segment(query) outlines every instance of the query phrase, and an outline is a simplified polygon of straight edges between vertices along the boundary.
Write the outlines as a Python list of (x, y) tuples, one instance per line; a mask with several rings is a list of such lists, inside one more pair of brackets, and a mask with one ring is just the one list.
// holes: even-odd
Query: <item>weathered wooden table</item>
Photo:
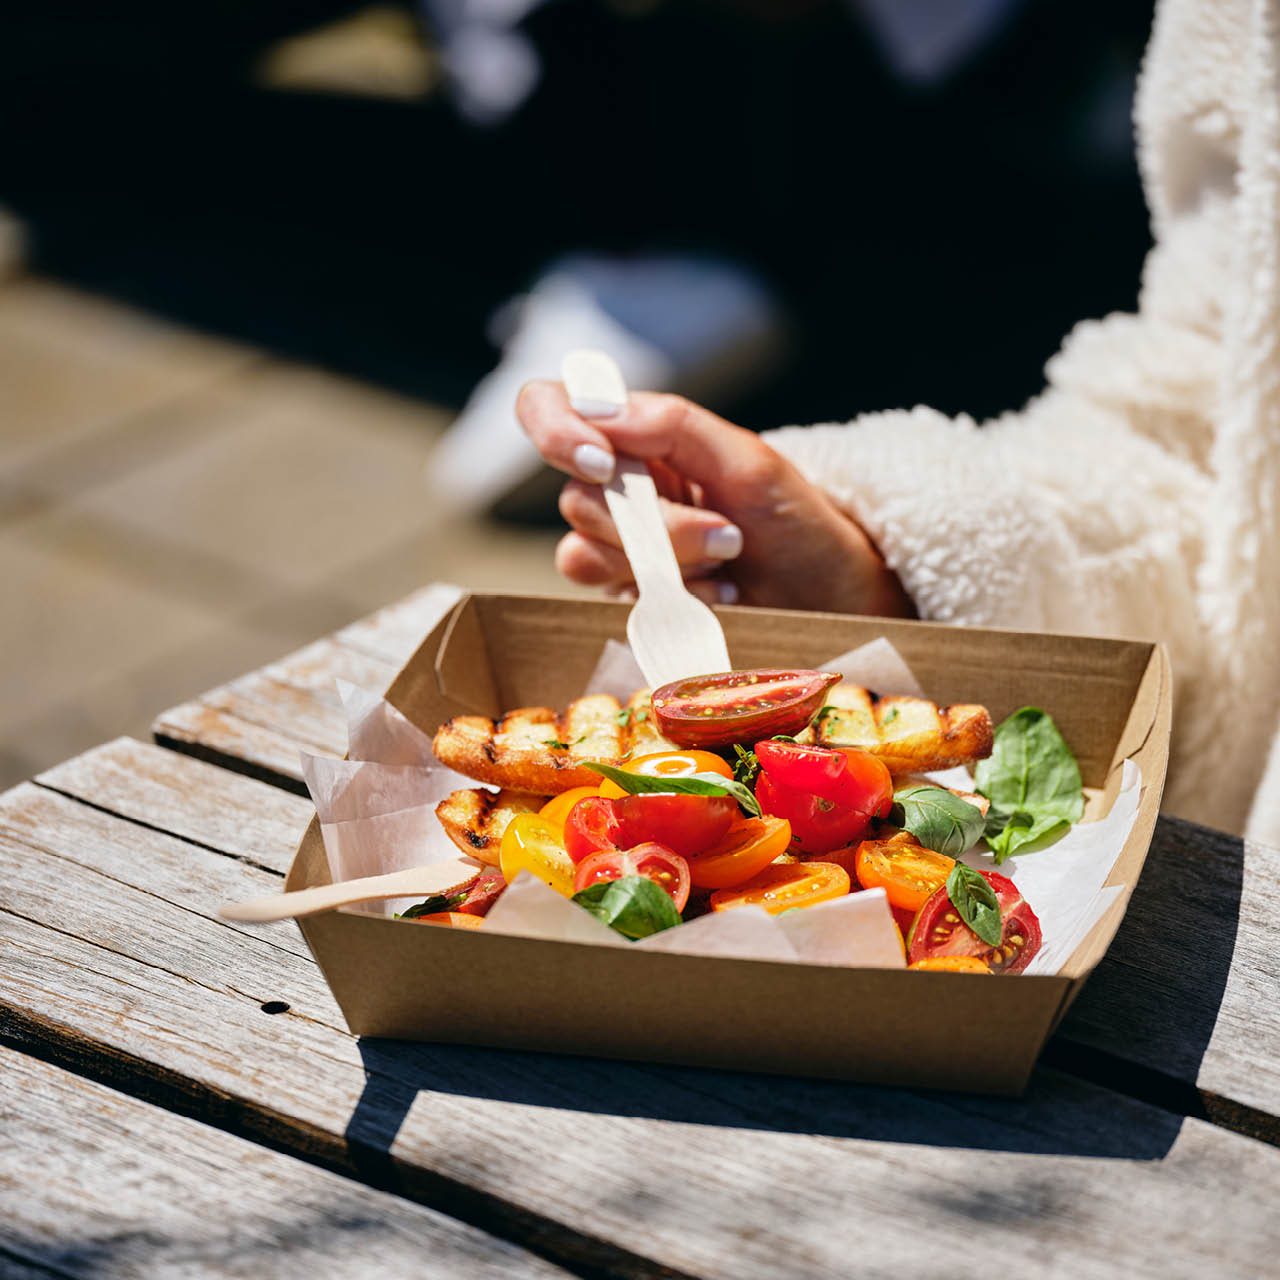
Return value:
[(332, 679), (382, 688), (452, 597), (436, 587), (160, 717), (154, 746), (120, 738), (0, 796), (0, 1274), (7, 1276), (323, 1275), (808, 1277), (860, 1275), (1261, 1276), (1280, 1272), (1280, 853), (1176, 820), (1163, 820), (1121, 932), (1018, 1101), (352, 1038), (293, 924), (252, 929), (215, 920), (215, 905), (277, 888), (310, 812), (299, 777), (297, 748), (341, 754), (346, 740)]

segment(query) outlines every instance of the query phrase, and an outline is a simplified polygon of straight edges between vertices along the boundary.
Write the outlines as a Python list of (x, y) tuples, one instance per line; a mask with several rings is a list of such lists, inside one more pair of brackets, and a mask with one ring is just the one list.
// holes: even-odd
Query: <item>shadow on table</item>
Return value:
[(1160, 820), (1142, 874), (1116, 938), (1046, 1049), (1043, 1061), (1186, 1115), (1204, 1115), (1203, 1103), (1197, 1087), (1200, 1066), (1215, 1029), (1231, 969), (1239, 921), (1245, 854), (1241, 838), (1180, 820)]
[(407, 1112), (421, 1090), (600, 1115), (655, 1119), (686, 1124), (995, 1151), (1155, 1160), (1169, 1152), (1186, 1115), (1204, 1114), (1195, 1080), (1211, 1037), (1230, 972), (1244, 871), (1241, 840), (1187, 823), (1162, 821), (1124, 923), (1108, 953), (1054, 1038), (1023, 1099), (997, 1099), (721, 1071), (364, 1038), (359, 1043), (368, 1079), (345, 1134), (357, 1160), (384, 1163)]

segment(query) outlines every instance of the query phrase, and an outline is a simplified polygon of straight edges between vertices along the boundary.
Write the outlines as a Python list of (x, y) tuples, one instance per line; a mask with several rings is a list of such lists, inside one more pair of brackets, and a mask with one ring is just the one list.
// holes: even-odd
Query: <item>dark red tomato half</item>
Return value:
[(574, 892), (580, 892), (594, 883), (639, 875), (650, 879), (671, 896), (677, 911), (682, 911), (688, 901), (691, 883), (688, 862), (681, 856), (657, 843), (647, 842), (624, 851), (614, 849), (598, 851), (585, 859), (578, 866), (574, 882)]
[(587, 797), (574, 806), (566, 819), (564, 841), (569, 856), (576, 864), (598, 850), (612, 848), (628, 849), (647, 842), (656, 842), (684, 857), (695, 856), (714, 847), (723, 839), (733, 821), (740, 816), (737, 804), (731, 797), (657, 793), (646, 793), (613, 799)]
[(908, 941), (908, 962), (948, 956), (972, 956), (985, 962), (993, 973), (1015, 974), (1021, 972), (1040, 949), (1042, 936), (1038, 918), (1010, 879), (993, 872), (981, 871), (994, 890), (1001, 913), (1003, 928), (1001, 946), (993, 947), (982, 940), (965, 924), (956, 911), (944, 887), (932, 894), (916, 916)]
[(499, 868), (491, 868), (481, 872), (467, 888), (465, 899), (454, 908), (454, 912), (481, 916), (485, 916), (508, 885)]
[(756, 781), (755, 794), (765, 814), (786, 820), (790, 823), (792, 835), (791, 847), (793, 852), (816, 855), (839, 849), (861, 837), (870, 824), (871, 816), (857, 809), (824, 798), (807, 791), (777, 783), (762, 769)]
[(822, 705), (826, 692), (841, 679), (837, 674), (817, 671), (762, 669), (692, 677), (665, 685), (653, 691), (653, 707), (661, 733), (680, 746), (698, 747), (757, 741), (778, 734), (795, 734), (810, 722)]

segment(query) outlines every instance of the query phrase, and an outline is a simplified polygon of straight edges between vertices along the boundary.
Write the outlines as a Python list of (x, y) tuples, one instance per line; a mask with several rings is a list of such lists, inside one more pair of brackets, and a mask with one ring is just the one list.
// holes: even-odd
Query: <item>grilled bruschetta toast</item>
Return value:
[(970, 763), (988, 756), (992, 748), (993, 727), (987, 708), (971, 703), (941, 708), (928, 700), (900, 695), (879, 697), (859, 686), (842, 682), (827, 693), (827, 703), (811, 726), (798, 739), (818, 745), (856, 747), (880, 758), (894, 775), (925, 772)]
[(508, 825), (517, 814), (539, 811), (546, 798), (506, 790), (494, 791), (478, 788), (454, 791), (437, 805), (435, 812), (447, 834), (462, 851), (478, 860), (494, 866), (498, 866), (501, 841)]
[(435, 735), (434, 750), (441, 762), (467, 776), (511, 791), (540, 796), (555, 795), (574, 787), (599, 785), (601, 776), (583, 767), (584, 760), (614, 763), (651, 752), (677, 748), (657, 730), (647, 689), (635, 693), (624, 708), (612, 695), (593, 695), (575, 700), (561, 717), (547, 707), (522, 708), (508, 713), (496, 722), (484, 716), (458, 716), (445, 723)]

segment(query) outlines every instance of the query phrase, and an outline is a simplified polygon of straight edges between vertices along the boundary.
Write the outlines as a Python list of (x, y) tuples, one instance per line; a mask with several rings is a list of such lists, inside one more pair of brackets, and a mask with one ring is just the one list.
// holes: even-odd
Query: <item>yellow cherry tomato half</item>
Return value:
[(747, 905), (757, 905), (774, 915), (795, 907), (805, 907), (846, 895), (850, 892), (851, 882), (848, 873), (835, 863), (800, 863), (770, 865), (751, 879), (733, 889), (720, 890), (711, 894), (710, 905), (714, 912)]
[(584, 798), (609, 794), (601, 788), (585, 786), (571, 789), (551, 798), (538, 812), (538, 816), (563, 827), (569, 812), (578, 802)]
[(518, 814), (508, 826), (502, 838), (500, 852), (500, 870), (509, 885), (522, 870), (526, 870), (566, 897), (572, 897), (576, 867), (564, 849), (562, 827), (536, 814)]
[(705, 852), (688, 857), (691, 881), (697, 888), (726, 889), (750, 880), (786, 851), (790, 841), (790, 824), (784, 819), (765, 816), (760, 818), (742, 818), (734, 822), (721, 840)]
[(949, 955), (921, 959), (907, 966), (912, 970), (922, 970), (992, 974), (989, 966), (977, 957), (960, 955)]
[[(712, 772), (729, 779), (733, 777), (732, 768), (719, 756), (710, 752), (698, 750), (668, 751), (643, 756), (621, 763), (618, 767), (630, 772), (653, 777), (670, 777)], [(620, 798), (627, 794), (619, 785), (608, 779), (603, 780), (598, 794), (606, 798)]]

